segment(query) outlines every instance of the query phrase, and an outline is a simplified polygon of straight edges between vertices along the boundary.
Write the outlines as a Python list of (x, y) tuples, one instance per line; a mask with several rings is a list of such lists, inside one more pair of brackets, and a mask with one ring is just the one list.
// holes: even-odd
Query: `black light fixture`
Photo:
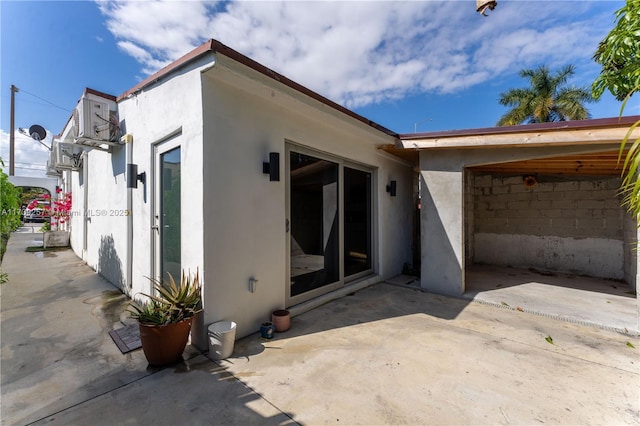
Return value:
[(263, 162), (263, 174), (269, 174), (269, 181), (280, 181), (279, 158), (279, 153), (275, 152), (271, 152), (269, 155), (269, 162)]
[(139, 174), (137, 172), (138, 167), (137, 164), (127, 163), (127, 188), (138, 188), (138, 180), (144, 185), (146, 184), (146, 171)]
[(389, 194), (390, 192), (390, 196), (395, 197), (396, 195), (396, 182), (395, 180), (391, 180), (389, 185), (386, 186), (386, 190)]

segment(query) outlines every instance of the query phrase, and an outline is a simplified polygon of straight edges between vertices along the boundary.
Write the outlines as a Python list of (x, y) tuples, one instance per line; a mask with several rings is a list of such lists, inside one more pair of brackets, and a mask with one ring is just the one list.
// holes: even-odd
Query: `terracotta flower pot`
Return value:
[(272, 323), (274, 324), (276, 332), (282, 332), (287, 331), (290, 327), (291, 320), (290, 311), (283, 309), (279, 309), (281, 310), (276, 310), (272, 312)]
[(175, 362), (180, 360), (187, 343), (192, 323), (192, 317), (180, 322), (161, 326), (155, 325), (146, 325), (139, 322), (140, 337), (144, 354), (150, 364), (158, 366)]

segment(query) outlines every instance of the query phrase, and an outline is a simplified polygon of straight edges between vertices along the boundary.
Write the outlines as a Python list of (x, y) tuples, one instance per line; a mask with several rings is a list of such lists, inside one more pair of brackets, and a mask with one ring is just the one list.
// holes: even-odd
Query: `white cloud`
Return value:
[(576, 2), (502, 1), (487, 19), (476, 14), (473, 2), (450, 2), (419, 1), (413, 2), (375, 1), (312, 2), (300, 1), (259, 2), (151, 1), (112, 2), (98, 1), (99, 8), (107, 19), (107, 27), (118, 41), (118, 46), (142, 64), (144, 73), (150, 74), (210, 38), (215, 38), (255, 60), (336, 101), (352, 108), (401, 98), (416, 93), (451, 93), (493, 79), (544, 63), (554, 67), (571, 63), (587, 63), (598, 42), (610, 28), (613, 16), (594, 16), (587, 12), (599, 2)]
[[(28, 136), (21, 134), (16, 128), (15, 137), (15, 175), (29, 177), (48, 177), (45, 175), (46, 163), (49, 158), (49, 151), (43, 146)], [(5, 165), (3, 169), (6, 174), (9, 174), (10, 144), (9, 145), (10, 134), (0, 129), (0, 155)], [(48, 131), (47, 137), (43, 142), (50, 146), (52, 133)]]

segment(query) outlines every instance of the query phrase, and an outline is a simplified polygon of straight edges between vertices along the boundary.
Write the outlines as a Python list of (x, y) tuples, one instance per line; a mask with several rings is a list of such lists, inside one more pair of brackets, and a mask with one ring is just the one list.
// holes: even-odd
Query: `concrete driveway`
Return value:
[(640, 424), (640, 343), (638, 337), (385, 284), (376, 285), (293, 318), (291, 330), (264, 341), (257, 333), (237, 342), (233, 357), (216, 364), (191, 347), (184, 354), (185, 361), (163, 369), (149, 368), (140, 350), (122, 356), (107, 332), (119, 325), (126, 300), (69, 251), (36, 255), (22, 251), (33, 237), (14, 233), (2, 268), (10, 274), (10, 282), (1, 286), (1, 346), (2, 424), (167, 424), (261, 424), (349, 425), (406, 424)]

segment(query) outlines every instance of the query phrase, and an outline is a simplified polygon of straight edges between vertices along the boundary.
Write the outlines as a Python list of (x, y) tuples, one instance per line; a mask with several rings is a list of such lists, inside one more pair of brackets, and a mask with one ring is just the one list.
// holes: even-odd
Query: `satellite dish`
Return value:
[(45, 139), (46, 137), (46, 130), (41, 126), (36, 124), (29, 127), (29, 133), (32, 138), (37, 141), (41, 141)]

